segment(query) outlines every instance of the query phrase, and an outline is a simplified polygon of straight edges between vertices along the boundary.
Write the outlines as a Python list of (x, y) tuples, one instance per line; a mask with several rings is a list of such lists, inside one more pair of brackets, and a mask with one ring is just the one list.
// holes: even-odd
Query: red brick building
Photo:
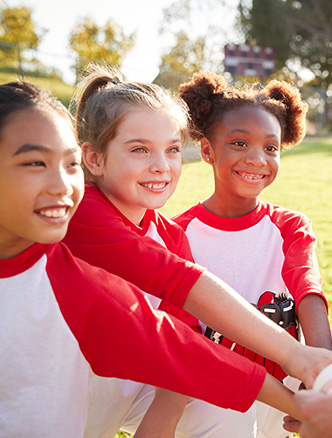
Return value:
[(225, 53), (224, 66), (225, 72), (229, 72), (234, 76), (254, 76), (262, 78), (269, 76), (274, 72), (275, 64), (275, 53), (273, 48), (269, 47), (254, 46), (243, 44), (241, 45), (229, 44), (224, 47)]

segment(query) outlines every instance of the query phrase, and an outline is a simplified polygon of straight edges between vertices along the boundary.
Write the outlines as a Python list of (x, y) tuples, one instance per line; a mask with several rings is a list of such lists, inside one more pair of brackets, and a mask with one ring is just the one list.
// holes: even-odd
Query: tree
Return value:
[(40, 43), (45, 32), (45, 30), (38, 30), (36, 25), (32, 19), (32, 11), (30, 8), (22, 7), (12, 8), (4, 7), (0, 9), (0, 62), (4, 62), (8, 65), (12, 65), (21, 64), (22, 62), (31, 61), (35, 62), (37, 60), (31, 58), (31, 53), (28, 57), (28, 49), (37, 50)]
[(239, 9), (241, 18), (240, 22), (246, 38), (247, 42), (275, 47), (276, 53), (276, 64), (279, 71), (288, 72), (296, 79), (297, 72), (294, 77), (294, 70), (300, 72), (306, 69), (312, 73), (312, 85), (316, 86), (316, 94), (320, 95), (323, 102), (322, 107), (321, 126), (323, 130), (328, 122), (329, 114), (329, 105), (331, 100), (332, 76), (332, 2), (328, 0), (268, 0), (240, 0)]
[(268, 0), (240, 0), (239, 6), (242, 28), (246, 38), (247, 42), (271, 46), (276, 49), (277, 63), (277, 68), (281, 69), (286, 66), (290, 71), (296, 63), (310, 70), (315, 77), (316, 83), (327, 88), (332, 82), (332, 2), (328, 0)]
[(172, 4), (163, 10), (163, 19), (160, 28), (160, 34), (172, 42), (169, 49), (166, 49), (162, 56), (159, 76), (153, 81), (168, 88), (177, 89), (180, 83), (187, 80), (194, 72), (204, 69), (218, 71), (222, 70), (223, 52), (223, 46), (227, 43), (238, 39), (239, 35), (236, 35), (232, 23), (237, 12), (237, 3), (232, 0), (191, 0), (175, 0)]
[(77, 60), (75, 68), (77, 76), (80, 70), (87, 64), (92, 61), (102, 61), (120, 67), (127, 53), (134, 47), (135, 41), (135, 34), (125, 35), (122, 27), (109, 19), (104, 26), (100, 27), (91, 19), (87, 17), (81, 20), (75, 27), (71, 33), (70, 38), (70, 46), (77, 56)]
[(199, 36), (196, 40), (191, 41), (185, 32), (181, 31), (176, 35), (177, 40), (175, 44), (168, 53), (165, 53), (162, 57), (160, 67), (160, 73), (154, 82), (171, 89), (176, 89), (180, 83), (187, 81), (192, 74), (202, 69), (204, 61), (205, 39)]

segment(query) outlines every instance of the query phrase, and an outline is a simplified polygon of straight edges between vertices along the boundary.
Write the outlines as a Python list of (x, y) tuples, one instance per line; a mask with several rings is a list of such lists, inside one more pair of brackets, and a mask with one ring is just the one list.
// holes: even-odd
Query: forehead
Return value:
[(126, 114), (122, 120), (122, 130), (128, 131), (129, 130), (141, 131), (143, 132), (150, 131), (153, 129), (158, 129), (158, 127), (163, 130), (167, 129), (168, 130), (174, 132), (174, 133), (180, 131), (180, 127), (178, 117), (171, 112), (162, 110), (157, 110), (146, 107), (137, 107), (139, 108), (134, 108)]
[(18, 148), (25, 144), (32, 144), (44, 146), (55, 152), (78, 147), (75, 137), (74, 132), (69, 119), (52, 109), (42, 109), (32, 108), (18, 111), (10, 115), (1, 131), (0, 142), (0, 149), (3, 154), (5, 145), (7, 149), (12, 149), (12, 153)]
[(260, 106), (250, 105), (245, 106), (236, 108), (229, 111), (223, 116), (223, 121), (229, 123), (239, 123), (248, 122), (263, 121), (267, 122), (271, 124), (275, 124), (280, 125), (278, 120), (275, 115)]
[(238, 137), (249, 137), (247, 136), (264, 139), (268, 138), (270, 139), (275, 138), (280, 144), (282, 136), (282, 128), (279, 121), (276, 116), (260, 106), (247, 105), (232, 109), (226, 112), (221, 119), (217, 120), (213, 123), (210, 136), (211, 140), (216, 141), (221, 138)]

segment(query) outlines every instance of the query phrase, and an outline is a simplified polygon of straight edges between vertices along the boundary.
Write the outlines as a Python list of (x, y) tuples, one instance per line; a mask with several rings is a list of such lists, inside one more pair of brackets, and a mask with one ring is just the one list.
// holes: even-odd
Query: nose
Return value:
[(69, 175), (65, 169), (60, 168), (53, 171), (49, 177), (48, 192), (52, 195), (71, 195), (73, 192), (72, 180), (71, 175)]
[(254, 166), (261, 167), (265, 166), (267, 163), (265, 155), (263, 150), (256, 148), (258, 149), (253, 149), (249, 150), (247, 156), (246, 154), (245, 161), (246, 163)]
[(166, 156), (164, 155), (166, 154), (158, 154), (154, 156), (150, 166), (150, 171), (154, 173), (164, 173), (169, 171), (170, 169), (170, 167)]

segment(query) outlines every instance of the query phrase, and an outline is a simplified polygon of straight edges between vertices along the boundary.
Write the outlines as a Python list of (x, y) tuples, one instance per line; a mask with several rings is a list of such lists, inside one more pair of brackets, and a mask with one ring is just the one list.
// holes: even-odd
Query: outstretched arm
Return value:
[(303, 417), (302, 413), (299, 407), (294, 401), (294, 393), (284, 385), (269, 374), (267, 373), (266, 377), (259, 393), (258, 392), (257, 400), (267, 404), (283, 412), (287, 413), (291, 416), (298, 421), (302, 421)]
[(290, 375), (304, 382), (307, 388), (311, 388), (315, 378), (321, 370), (332, 361), (332, 353), (328, 350), (304, 346), (291, 337), (286, 331), (263, 315), (224, 282), (209, 272), (204, 272), (192, 288), (186, 299), (183, 308), (192, 314), (215, 330), (238, 343), (247, 347), (261, 355), (278, 363)]
[[(156, 394), (154, 399), (135, 434), (134, 438), (144, 438), (148, 436), (150, 438), (174, 438), (176, 428), (188, 400), (188, 397), (172, 392), (160, 388), (156, 388)], [(257, 399), (285, 413), (288, 413), (290, 419), (291, 417), (295, 424), (301, 425), (300, 421), (304, 418), (301, 410), (298, 404), (294, 402), (294, 393), (270, 375), (266, 374), (264, 382), (258, 394)]]

